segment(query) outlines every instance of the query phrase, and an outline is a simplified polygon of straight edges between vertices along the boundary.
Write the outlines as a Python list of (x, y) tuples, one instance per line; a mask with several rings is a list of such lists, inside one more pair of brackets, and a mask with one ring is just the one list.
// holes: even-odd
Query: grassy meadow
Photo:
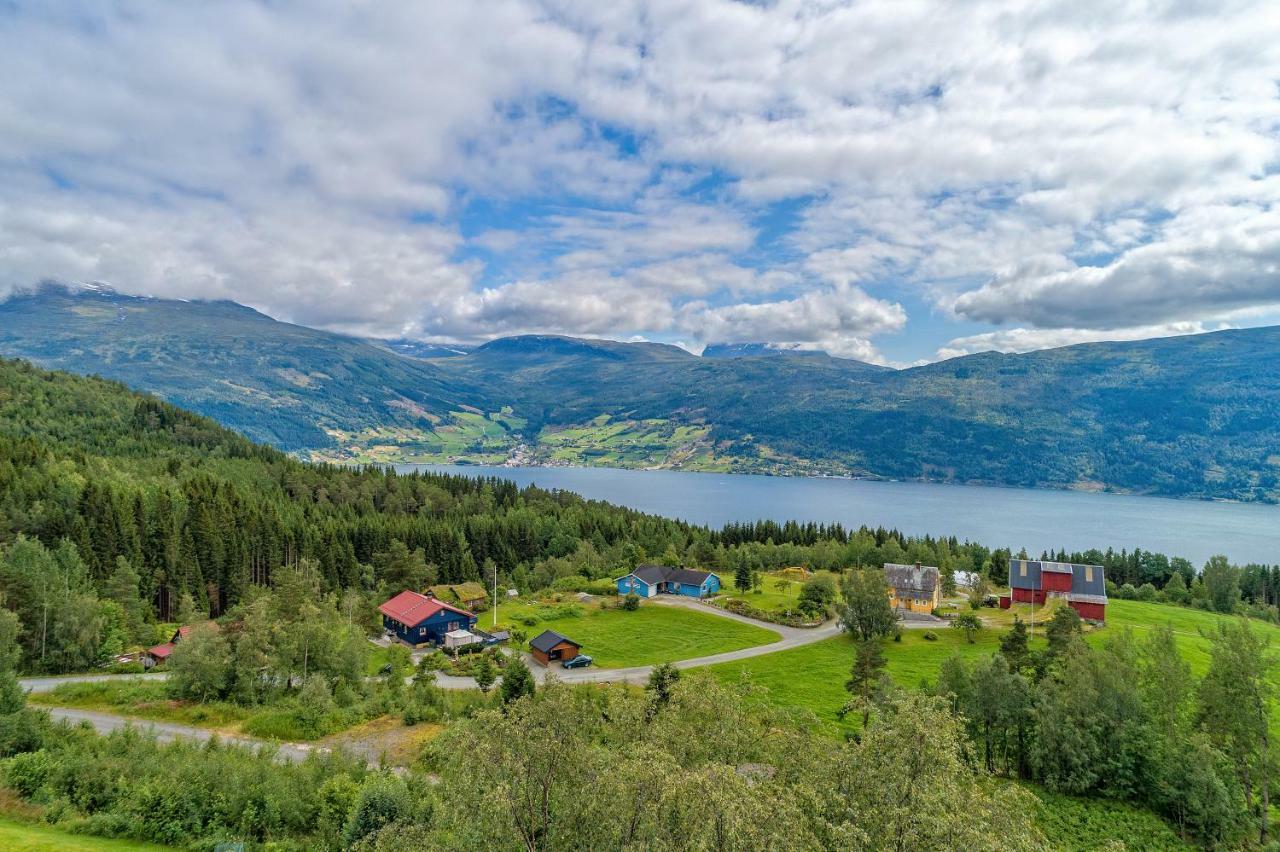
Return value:
[[(762, 699), (775, 706), (804, 708), (815, 713), (833, 734), (852, 729), (852, 720), (841, 723), (835, 714), (848, 698), (844, 688), (853, 654), (853, 641), (844, 635), (774, 654), (712, 666), (711, 671), (723, 681), (737, 681), (745, 672), (752, 682), (769, 690)], [(1017, 605), (1010, 610), (983, 608), (979, 612), (987, 626), (969, 644), (961, 631), (944, 625), (933, 630), (937, 640), (924, 639), (925, 630), (903, 630), (901, 642), (885, 641), (884, 648), (889, 676), (899, 685), (910, 689), (935, 680), (944, 660), (956, 652), (971, 662), (997, 652), (1000, 638), (1017, 615), (1027, 622), (1032, 614), (1030, 605)], [(1112, 599), (1108, 606), (1108, 622), (1104, 628), (1087, 628), (1086, 641), (1097, 644), (1128, 630), (1137, 638), (1168, 623), (1175, 632), (1179, 649), (1196, 677), (1202, 676), (1208, 667), (1210, 641), (1207, 635), (1225, 616), (1169, 605)], [(1251, 626), (1280, 650), (1280, 627), (1252, 619)], [(1051, 615), (1051, 608), (1036, 607), (1035, 620), (1040, 625)], [(1041, 629), (1037, 626), (1032, 647), (1043, 642)], [(1276, 667), (1275, 680), (1280, 686), (1280, 666)]]

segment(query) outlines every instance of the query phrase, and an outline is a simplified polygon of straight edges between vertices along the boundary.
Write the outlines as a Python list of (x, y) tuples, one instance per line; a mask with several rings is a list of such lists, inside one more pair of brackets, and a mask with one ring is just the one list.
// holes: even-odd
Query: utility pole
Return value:
[(498, 571), (495, 561), (494, 570), (494, 591), (493, 614), (493, 627), (496, 628), (497, 624), (498, 604), (499, 600), (498, 591)]

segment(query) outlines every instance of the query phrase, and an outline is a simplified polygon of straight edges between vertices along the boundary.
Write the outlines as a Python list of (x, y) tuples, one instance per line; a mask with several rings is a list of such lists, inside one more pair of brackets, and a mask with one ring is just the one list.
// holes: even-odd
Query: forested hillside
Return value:
[(422, 425), (427, 412), (443, 423), (462, 400), (474, 400), (475, 389), (461, 386), (428, 364), (355, 339), (280, 322), (233, 302), (189, 302), (129, 297), (102, 290), (72, 291), (48, 284), (36, 291), (0, 303), (0, 353), (19, 356), (47, 367), (120, 380), (217, 420), (249, 437), (289, 451), (332, 445), (330, 430), (359, 430), (373, 424), (389, 428)]
[(499, 339), (469, 351), (393, 342), (380, 345), (282, 323), (236, 304), (150, 300), (96, 290), (71, 291), (51, 285), (0, 304), (0, 353), (29, 359), (44, 366), (113, 378), (215, 419), (250, 437), (305, 457), (338, 461), (566, 464), (780, 473), (833, 473), (875, 477), (1115, 491), (1171, 496), (1276, 501), (1280, 494), (1280, 372), (1272, 367), (1280, 329), (1263, 328), (1124, 343), (1096, 343), (1019, 355), (985, 353), (900, 371), (812, 353), (780, 352), (757, 345), (721, 347), (702, 358), (668, 345), (536, 336)]

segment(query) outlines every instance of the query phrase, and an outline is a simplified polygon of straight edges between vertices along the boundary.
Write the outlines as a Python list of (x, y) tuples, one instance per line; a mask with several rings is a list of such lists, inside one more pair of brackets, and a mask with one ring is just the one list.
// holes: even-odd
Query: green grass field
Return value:
[[(846, 635), (802, 647), (741, 661), (711, 666), (711, 672), (724, 681), (737, 681), (745, 671), (753, 682), (768, 689), (765, 701), (780, 707), (800, 707), (814, 712), (834, 734), (852, 727), (851, 722), (840, 723), (835, 714), (848, 698), (844, 686), (852, 659), (853, 643)], [(889, 676), (902, 687), (917, 688), (923, 681), (935, 681), (943, 661), (956, 652), (971, 662), (997, 652), (1000, 637), (1016, 613), (1025, 621), (1031, 616), (1030, 607), (1020, 605), (1009, 611), (982, 609), (979, 614), (992, 623), (978, 634), (974, 644), (968, 644), (962, 632), (945, 626), (934, 629), (937, 641), (927, 641), (922, 630), (904, 630), (901, 642), (885, 641), (884, 648)], [(1108, 623), (1104, 628), (1090, 630), (1085, 640), (1097, 644), (1128, 629), (1138, 638), (1164, 623), (1173, 626), (1180, 650), (1196, 676), (1202, 676), (1208, 665), (1209, 640), (1203, 634), (1214, 629), (1223, 615), (1159, 604), (1114, 600), (1108, 604)], [(1257, 621), (1250, 621), (1256, 631), (1271, 638), (1273, 645), (1280, 650), (1280, 627)], [(1049, 613), (1037, 607), (1037, 622), (1042, 624)], [(1276, 669), (1276, 682), (1280, 685), (1280, 668)]]
[(608, 464), (631, 467), (661, 465), (683, 462), (693, 453), (706, 451), (706, 440), (711, 428), (704, 426), (676, 425), (670, 421), (658, 419), (642, 420), (612, 420), (603, 414), (586, 424), (542, 429), (537, 442), (553, 459), (580, 464)]
[[(505, 606), (500, 609), (500, 627), (522, 629), (530, 639), (549, 628), (582, 644), (584, 653), (592, 656), (598, 666), (612, 668), (654, 664), (708, 655), (771, 643), (781, 638), (774, 631), (741, 623), (724, 617), (645, 601), (636, 612), (627, 612), (618, 608), (568, 607), (581, 614), (541, 620), (534, 626), (527, 626), (518, 619), (537, 611), (536, 606)], [(492, 622), (486, 613), (477, 626), (490, 631)]]
[(171, 848), (153, 844), (72, 834), (44, 824), (21, 822), (0, 815), (0, 848), (9, 852), (126, 852), (131, 849), (143, 852), (165, 850)]

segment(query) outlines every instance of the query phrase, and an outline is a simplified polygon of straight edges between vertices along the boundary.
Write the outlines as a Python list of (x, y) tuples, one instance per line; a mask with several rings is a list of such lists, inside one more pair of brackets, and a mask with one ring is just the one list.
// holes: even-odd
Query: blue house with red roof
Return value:
[(406, 644), (412, 647), (430, 644), (441, 645), (446, 634), (456, 630), (469, 630), (475, 626), (477, 619), (476, 615), (464, 609), (406, 589), (381, 605), (379, 610), (383, 617), (384, 628)]

